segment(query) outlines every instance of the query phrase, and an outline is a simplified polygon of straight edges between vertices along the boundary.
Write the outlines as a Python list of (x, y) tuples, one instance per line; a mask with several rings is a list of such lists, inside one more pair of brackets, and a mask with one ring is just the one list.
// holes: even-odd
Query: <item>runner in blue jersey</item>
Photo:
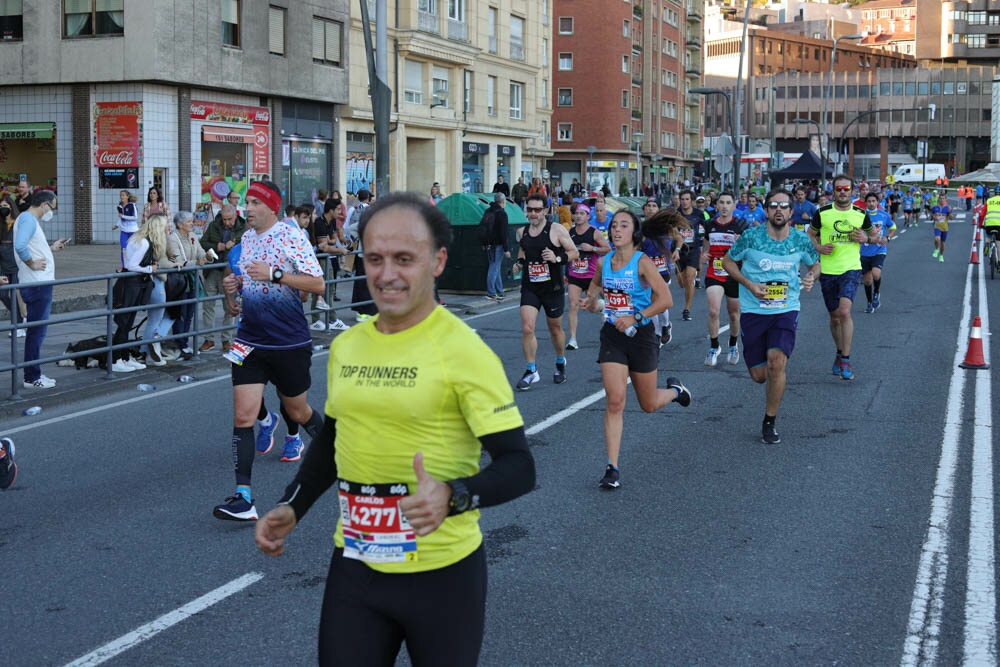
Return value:
[(818, 208), (815, 204), (807, 200), (805, 187), (800, 186), (795, 189), (795, 198), (793, 205), (791, 222), (797, 230), (804, 232), (815, 216)]
[(896, 226), (890, 215), (878, 207), (878, 196), (872, 193), (866, 196), (866, 209), (874, 227), (880, 237), (879, 242), (874, 244), (862, 243), (860, 250), (863, 282), (868, 303), (865, 312), (869, 314), (873, 313), (880, 308), (880, 291), (882, 270), (886, 256), (888, 240), (896, 233)]
[(605, 323), (601, 330), (598, 360), (607, 398), (604, 426), (608, 463), (599, 485), (603, 489), (616, 489), (620, 487), (619, 460), (628, 382), (630, 378), (642, 411), (650, 413), (656, 411), (675, 401), (684, 407), (690, 404), (691, 394), (677, 378), (667, 377), (666, 388), (657, 388), (659, 345), (652, 321), (653, 316), (672, 306), (672, 297), (653, 261), (638, 249), (643, 239), (637, 216), (629, 211), (619, 211), (613, 216), (610, 231), (613, 250), (600, 261), (590, 287), (580, 305), (593, 312), (604, 311)]
[[(722, 261), (729, 278), (740, 283), (741, 325), (745, 363), (754, 382), (767, 384), (765, 413), (760, 437), (765, 444), (776, 444), (781, 441), (776, 429), (776, 418), (786, 383), (786, 364), (794, 348), (800, 302), (799, 295), (800, 289), (810, 290), (820, 272), (819, 256), (808, 236), (789, 226), (792, 199), (785, 190), (772, 190), (765, 199), (768, 216), (768, 224), (747, 230), (738, 238)], [(808, 266), (808, 271), (800, 280), (798, 271), (800, 264)]]
[(750, 193), (747, 198), (748, 202), (747, 209), (743, 211), (741, 218), (747, 222), (748, 226), (757, 226), (763, 224), (767, 218), (765, 211), (758, 203), (757, 194)]
[(914, 198), (912, 192), (906, 192), (901, 196), (904, 219), (904, 228), (909, 228), (911, 224), (915, 224), (916, 220), (914, 216)]
[[(302, 307), (301, 292), (324, 293), (323, 273), (308, 242), (299, 231), (278, 222), (281, 201), (280, 188), (269, 180), (252, 183), (246, 195), (248, 231), (243, 236), (238, 268), (241, 275), (228, 275), (222, 280), (229, 310), (241, 310), (242, 316), (234, 342), (226, 357), (231, 361), (234, 403), (234, 423), (232, 445), (237, 491), (215, 508), (212, 514), (221, 520), (256, 521), (257, 514), (252, 495), (251, 478), (256, 446), (253, 427), (261, 408), (266, 382), (272, 382), (288, 415), (314, 437), (323, 424), (322, 413), (312, 410), (307, 401), (310, 376), (312, 341)], [(234, 300), (238, 291), (242, 298), (238, 308)]]

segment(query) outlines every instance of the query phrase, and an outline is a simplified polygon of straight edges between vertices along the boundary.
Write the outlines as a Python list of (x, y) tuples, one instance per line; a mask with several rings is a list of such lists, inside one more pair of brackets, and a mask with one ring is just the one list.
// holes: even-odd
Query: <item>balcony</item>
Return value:
[(702, 11), (701, 7), (694, 5), (689, 5), (687, 8), (686, 17), (688, 22), (701, 22), (703, 19)]
[(513, 60), (523, 61), (525, 58), (524, 53), (524, 49), (523, 44), (511, 42), (510, 47), (510, 58)]
[(700, 65), (694, 63), (690, 63), (685, 66), (685, 76), (701, 76), (701, 69)]
[(700, 125), (695, 122), (685, 122), (684, 126), (685, 132), (692, 133), (696, 133), (700, 132)]
[(457, 41), (468, 42), (468, 32), (467, 23), (450, 19), (448, 21), (448, 38)]
[(632, 12), (633, 10), (633, 18), (641, 21), (643, 18), (643, 6), (638, 3), (633, 5)]
[(437, 14), (421, 11), (418, 14), (418, 30), (435, 34), (440, 34), (440, 22)]
[(696, 161), (700, 161), (705, 159), (704, 153), (700, 151), (689, 151), (684, 154), (686, 159)]
[(637, 120), (642, 118), (642, 113), (641, 109), (637, 108), (633, 108), (631, 111), (631, 115), (632, 119), (636, 119)]
[(685, 48), (700, 51), (703, 45), (700, 37), (692, 34), (688, 35), (685, 44)]

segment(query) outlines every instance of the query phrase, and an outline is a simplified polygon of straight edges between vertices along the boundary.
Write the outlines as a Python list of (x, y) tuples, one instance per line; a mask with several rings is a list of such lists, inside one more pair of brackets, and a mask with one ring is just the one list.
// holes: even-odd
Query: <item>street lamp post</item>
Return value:
[(590, 163), (592, 163), (594, 154), (597, 150), (596, 146), (592, 145), (588, 145), (586, 148), (589, 157), (588, 159), (588, 163), (584, 172), (584, 187), (587, 192), (590, 192), (589, 175)]
[[(717, 88), (710, 88), (696, 87), (689, 90), (690, 93), (705, 95), (723, 95), (726, 99), (726, 113), (730, 134), (734, 136), (730, 140), (738, 139), (734, 134), (732, 106), (732, 100), (729, 91)], [(725, 191), (725, 173), (721, 174), (721, 190)], [(737, 157), (739, 152), (734, 145)], [(734, 169), (736, 164), (734, 159)], [(738, 173), (735, 177), (738, 179)], [(738, 184), (738, 180), (734, 182)]]
[[(826, 139), (827, 135), (827, 128), (829, 104), (829, 100), (832, 94), (832, 80), (838, 44), (842, 40), (860, 40), (864, 36), (860, 34), (852, 34), (838, 37), (834, 39), (827, 79), (827, 84), (825, 88), (824, 103), (822, 118), (822, 127), (820, 133), (821, 155), (823, 151), (823, 143)], [(823, 188), (825, 192), (826, 167), (826, 163), (822, 162), (822, 178)]]
[(636, 145), (636, 186), (635, 191), (637, 198), (640, 194), (641, 166), (641, 141), (643, 137), (643, 133), (640, 131), (635, 131), (632, 135)]
[[(820, 175), (820, 188), (821, 192), (825, 192), (825, 175), (826, 169), (824, 152), (822, 140), (822, 136), (819, 137), (820, 161), (821, 170)], [(793, 120), (793, 124), (808, 124), (815, 125), (819, 134), (820, 129), (819, 123), (811, 119), (797, 118)]]

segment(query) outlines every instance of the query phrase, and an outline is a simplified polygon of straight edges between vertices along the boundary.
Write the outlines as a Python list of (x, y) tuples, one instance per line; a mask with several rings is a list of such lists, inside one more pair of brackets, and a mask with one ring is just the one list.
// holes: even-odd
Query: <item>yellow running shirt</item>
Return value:
[(375, 329), (376, 318), (338, 335), (330, 346), (326, 414), (336, 420), (335, 454), (340, 513), (334, 544), (345, 549), (345, 557), (359, 559), (381, 573), (410, 573), (444, 568), (470, 555), (482, 542), (477, 509), (446, 518), (439, 528), (426, 537), (415, 537), (396, 509), (399, 496), (418, 491), (412, 458), (422, 451), (426, 472), (441, 482), (478, 474), (481, 452), (479, 437), (524, 426), (499, 358), (472, 329), (447, 310), (438, 306), (425, 320), (411, 328), (388, 336)]
[(839, 211), (832, 203), (820, 208), (810, 224), (819, 234), (819, 245), (834, 244), (833, 252), (828, 255), (820, 253), (821, 273), (825, 275), (840, 275), (852, 270), (861, 270), (860, 251), (861, 244), (850, 239), (853, 229), (860, 228), (867, 231), (873, 227), (867, 212), (855, 206), (846, 211)]

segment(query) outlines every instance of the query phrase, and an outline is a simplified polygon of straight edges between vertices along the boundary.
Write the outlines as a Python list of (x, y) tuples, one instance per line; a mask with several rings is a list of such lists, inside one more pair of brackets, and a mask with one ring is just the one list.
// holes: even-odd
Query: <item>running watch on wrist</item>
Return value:
[(446, 482), (452, 491), (449, 501), (449, 509), (448, 516), (454, 516), (465, 512), (471, 509), (471, 497), (467, 488), (464, 483), (459, 480), (453, 480)]
[(641, 325), (645, 320), (646, 318), (643, 314), (641, 310), (634, 313), (634, 317), (636, 321), (636, 323)]
[(271, 272), (271, 282), (276, 283), (280, 283), (282, 279), (284, 274), (282, 270), (277, 268), (273, 268)]

